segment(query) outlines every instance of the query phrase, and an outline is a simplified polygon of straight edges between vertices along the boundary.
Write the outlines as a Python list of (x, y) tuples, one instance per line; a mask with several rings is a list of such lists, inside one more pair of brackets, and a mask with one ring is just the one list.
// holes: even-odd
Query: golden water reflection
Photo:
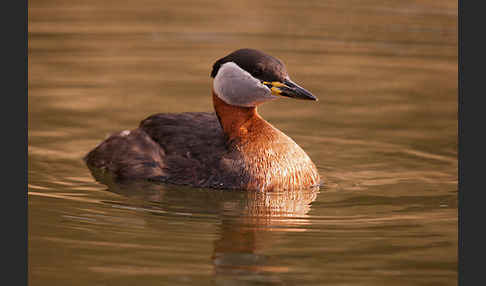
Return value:
[(133, 207), (134, 199), (140, 203), (139, 207), (147, 212), (158, 215), (166, 215), (189, 216), (193, 218), (214, 217), (218, 222), (217, 237), (214, 242), (212, 259), (217, 280), (240, 279), (242, 274), (248, 279), (252, 274), (255, 281), (280, 281), (272, 273), (286, 272), (288, 268), (267, 260), (271, 257), (265, 254), (278, 242), (280, 237), (289, 232), (303, 232), (307, 231), (304, 226), (311, 224), (307, 218), (313, 201), (315, 201), (319, 192), (318, 188), (288, 192), (249, 192), (221, 190), (183, 188), (179, 187), (175, 189), (162, 185), (141, 182), (129, 184), (119, 184), (105, 181), (109, 186), (110, 191), (130, 198), (131, 203), (128, 208)]

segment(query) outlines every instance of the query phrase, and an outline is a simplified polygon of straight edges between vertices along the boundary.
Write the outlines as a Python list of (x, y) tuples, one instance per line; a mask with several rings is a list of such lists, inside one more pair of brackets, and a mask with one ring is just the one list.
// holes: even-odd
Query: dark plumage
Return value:
[(227, 152), (223, 133), (217, 118), (214, 113), (198, 112), (175, 114), (155, 114), (142, 121), (137, 129), (129, 132), (125, 131), (112, 135), (93, 150), (85, 158), (88, 165), (97, 168), (101, 168), (115, 175), (118, 180), (149, 179), (163, 182), (204, 187), (221, 188), (225, 186), (235, 185), (238, 175), (219, 168), (219, 161)]
[[(235, 106), (222, 100), (213, 89), (213, 102), (216, 113), (197, 112), (174, 114), (155, 114), (143, 120), (137, 129), (130, 131), (123, 131), (109, 137), (86, 155), (85, 161), (95, 174), (104, 173), (112, 175), (118, 180), (148, 179), (167, 183), (189, 185), (197, 187), (260, 190), (308, 188), (319, 184), (319, 175), (315, 166), (305, 152), (291, 139), (260, 117), (255, 107)], [(279, 60), (256, 50), (243, 49), (235, 52), (219, 60), (214, 64), (211, 76), (215, 77), (223, 64), (233, 62), (262, 82), (284, 82), (288, 77), (284, 66)], [(287, 96), (314, 98), (311, 94), (296, 85), (286, 85), (289, 91)]]

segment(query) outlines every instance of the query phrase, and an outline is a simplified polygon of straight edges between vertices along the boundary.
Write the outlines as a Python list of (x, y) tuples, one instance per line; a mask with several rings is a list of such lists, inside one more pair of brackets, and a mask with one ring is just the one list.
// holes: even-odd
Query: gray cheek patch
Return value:
[(278, 98), (278, 97), (271, 94), (271, 90), (265, 86), (257, 79), (234, 63), (232, 62), (228, 62), (221, 66), (214, 80), (214, 89), (216, 93), (222, 100), (231, 105), (246, 107), (252, 107), (264, 102)]

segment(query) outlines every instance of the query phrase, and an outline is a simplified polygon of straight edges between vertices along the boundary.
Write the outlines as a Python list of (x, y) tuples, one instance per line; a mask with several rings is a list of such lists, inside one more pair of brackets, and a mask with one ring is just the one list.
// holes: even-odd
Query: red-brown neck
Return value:
[(283, 189), (298, 189), (317, 185), (319, 181), (319, 175), (315, 166), (307, 155), (294, 141), (271, 125), (258, 115), (256, 107), (241, 107), (228, 105), (213, 92), (213, 102), (215, 110), (228, 142), (233, 146), (237, 146), (241, 160), (241, 176), (247, 180), (241, 188), (248, 189), (260, 190)]
[(262, 120), (257, 112), (256, 107), (245, 107), (233, 106), (226, 103), (217, 96), (213, 90), (213, 102), (214, 108), (224, 132), (227, 137), (229, 141), (236, 139), (245, 137), (248, 132), (248, 128), (252, 127), (254, 122), (257, 122)]

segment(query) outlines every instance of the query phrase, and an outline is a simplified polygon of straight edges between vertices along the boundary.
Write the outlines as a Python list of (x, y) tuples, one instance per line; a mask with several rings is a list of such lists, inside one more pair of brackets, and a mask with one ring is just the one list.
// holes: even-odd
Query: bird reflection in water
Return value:
[(213, 261), (218, 281), (226, 285), (227, 280), (248, 280), (264, 282), (281, 282), (278, 274), (289, 271), (288, 267), (267, 253), (278, 243), (280, 238), (289, 232), (298, 231), (307, 231), (302, 227), (310, 222), (306, 218), (312, 203), (317, 198), (318, 188), (289, 192), (245, 192), (245, 199), (240, 202), (226, 201), (223, 207), (225, 215), (221, 216), (222, 221), (219, 238), (214, 242)]
[(240, 281), (249, 281), (271, 283), (280, 283), (280, 274), (289, 271), (288, 266), (283, 265), (276, 257), (269, 254), (272, 250), (289, 232), (306, 231), (305, 225), (309, 224), (308, 213), (319, 192), (319, 187), (310, 189), (278, 192), (238, 191), (185, 188), (141, 182), (123, 184), (113, 183), (108, 184), (109, 190), (129, 198), (135, 204), (143, 204), (143, 209), (157, 215), (172, 215), (183, 212), (191, 214), (194, 218), (212, 216), (220, 221), (211, 257), (214, 268), (215, 279), (217, 284), (236, 283)]

